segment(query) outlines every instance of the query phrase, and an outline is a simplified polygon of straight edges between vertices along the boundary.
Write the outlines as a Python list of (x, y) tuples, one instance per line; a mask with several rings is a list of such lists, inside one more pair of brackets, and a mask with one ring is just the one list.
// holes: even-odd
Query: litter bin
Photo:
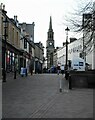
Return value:
[(27, 76), (27, 68), (24, 68), (23, 73), (24, 71), (25, 76)]
[(27, 69), (22, 67), (21, 68), (21, 73), (20, 73), (22, 77), (25, 76), (27, 76)]

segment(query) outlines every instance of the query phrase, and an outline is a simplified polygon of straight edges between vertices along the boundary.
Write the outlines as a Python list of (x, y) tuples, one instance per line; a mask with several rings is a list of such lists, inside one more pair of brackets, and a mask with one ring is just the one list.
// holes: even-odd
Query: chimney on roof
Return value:
[(0, 8), (1, 11), (2, 9), (3, 3), (1, 3)]
[(16, 16), (14, 14), (14, 21), (16, 21)]
[(15, 17), (17, 22), (17, 15)]
[(5, 10), (5, 4), (4, 6), (2, 2), (1, 4), (0, 7), (0, 11), (1, 9), (3, 13), (6, 14), (8, 12), (6, 11)]
[(17, 16), (14, 15), (14, 21), (17, 22), (18, 20), (17, 21)]
[(18, 26), (18, 23), (17, 16), (14, 15), (14, 20), (16, 25)]
[(5, 12), (5, 5), (3, 5), (3, 9)]

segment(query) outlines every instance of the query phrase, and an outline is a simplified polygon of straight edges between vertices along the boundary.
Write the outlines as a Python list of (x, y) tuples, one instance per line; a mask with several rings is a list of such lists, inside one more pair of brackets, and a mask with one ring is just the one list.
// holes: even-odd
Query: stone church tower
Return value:
[(47, 34), (46, 48), (47, 64), (47, 66), (49, 69), (52, 65), (53, 67), (53, 55), (55, 47), (54, 46), (54, 33), (52, 27), (52, 19), (50, 15), (50, 19), (49, 28)]

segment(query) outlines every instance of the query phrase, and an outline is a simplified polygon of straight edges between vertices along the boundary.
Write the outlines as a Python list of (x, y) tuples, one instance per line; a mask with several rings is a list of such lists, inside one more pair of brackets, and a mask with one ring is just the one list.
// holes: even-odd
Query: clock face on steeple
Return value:
[(49, 44), (51, 47), (52, 43), (52, 42), (50, 42)]

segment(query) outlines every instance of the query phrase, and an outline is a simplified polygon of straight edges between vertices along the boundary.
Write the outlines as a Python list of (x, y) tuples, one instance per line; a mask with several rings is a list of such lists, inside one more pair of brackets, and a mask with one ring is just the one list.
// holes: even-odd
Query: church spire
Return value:
[(52, 19), (50, 15), (50, 19), (49, 30), (52, 30)]

